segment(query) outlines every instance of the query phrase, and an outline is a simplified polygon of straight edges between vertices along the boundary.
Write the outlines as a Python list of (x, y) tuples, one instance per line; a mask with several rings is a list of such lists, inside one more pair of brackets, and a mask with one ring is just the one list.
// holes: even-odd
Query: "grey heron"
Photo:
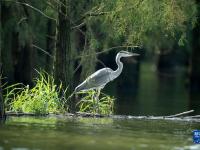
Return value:
[(110, 69), (112, 68), (103, 68), (97, 71), (88, 77), (80, 84), (76, 87), (74, 92), (76, 93), (80, 91), (87, 91), (93, 89), (97, 90), (97, 96), (96, 94), (97, 102), (101, 89), (103, 89), (104, 88), (106, 84), (115, 79), (121, 74), (123, 67), (123, 63), (119, 60), (123, 57), (139, 56), (137, 55), (140, 55), (136, 53), (132, 53), (127, 51), (121, 51), (117, 53), (116, 58), (116, 62), (118, 66), (119, 67), (115, 70)]

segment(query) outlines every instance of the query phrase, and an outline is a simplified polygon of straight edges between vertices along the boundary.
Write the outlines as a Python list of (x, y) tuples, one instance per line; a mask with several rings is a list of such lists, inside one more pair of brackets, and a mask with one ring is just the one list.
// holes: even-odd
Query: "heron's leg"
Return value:
[(100, 113), (99, 106), (99, 97), (101, 89), (99, 87), (97, 90), (96, 100), (97, 104), (97, 113)]
[(94, 102), (93, 100), (94, 104), (94, 108), (93, 112), (96, 113), (98, 113), (98, 90), (97, 89), (93, 90), (95, 91), (94, 96)]
[(96, 95), (96, 90), (94, 90), (92, 96), (92, 100), (94, 105), (93, 106), (93, 115), (96, 111), (96, 107), (95, 109), (96, 105), (95, 102), (96, 104), (96, 97), (95, 93)]

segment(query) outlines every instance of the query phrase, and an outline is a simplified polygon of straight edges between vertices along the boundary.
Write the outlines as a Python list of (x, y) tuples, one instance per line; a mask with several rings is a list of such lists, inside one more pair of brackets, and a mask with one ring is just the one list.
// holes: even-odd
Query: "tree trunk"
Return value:
[(55, 50), (55, 33), (54, 22), (52, 20), (48, 19), (47, 24), (47, 34), (46, 41), (47, 39), (46, 44), (46, 51), (52, 56), (47, 55), (46, 58), (46, 71), (50, 74), (54, 73), (53, 72), (53, 61)]
[[(4, 102), (2, 94), (2, 87), (1, 80), (2, 76), (1, 71), (0, 72), (0, 120), (4, 119), (5, 117), (5, 111), (4, 106)], [(1, 70), (2, 63), (1, 62), (1, 55), (0, 57), (0, 70)], [(1, 52), (1, 44), (0, 46), (0, 54)]]
[[(32, 35), (30, 26), (29, 26), (31, 22), (30, 23), (31, 14), (26, 6), (20, 5), (22, 7), (21, 11), (18, 10), (18, 6), (8, 5), (8, 7), (5, 3), (2, 7), (3, 7), (2, 12), (3, 12), (2, 19), (2, 26), (5, 39), (4, 39), (3, 43), (5, 43), (3, 46), (2, 54), (3, 72), (3, 77), (5, 77), (4, 83), (5, 82), (9, 83), (7, 84), (12, 84), (15, 82), (23, 82), (21, 83), (32, 85), (32, 81), (33, 63), (34, 58), (32, 44)], [(20, 42), (19, 37), (19, 33), (24, 31), (20, 30), (21, 26), (23, 26), (23, 30), (27, 30), (28, 34), (27, 35), (29, 36), (23, 36), (27, 38), (23, 40), (24, 43)], [(21, 23), (17, 24), (13, 18), (16, 18), (22, 15), (27, 17), (27, 19)], [(11, 25), (10, 23), (11, 21), (15, 22)]]
[[(199, 109), (200, 101), (200, 67), (200, 41), (200, 23), (199, 25), (200, 19), (199, 20), (200, 14), (200, 9), (198, 6), (198, 17), (197, 22), (198, 22), (196, 26), (193, 30), (193, 43), (191, 63), (190, 70), (191, 71), (190, 74), (190, 108), (195, 110), (196, 113), (200, 113), (200, 107)], [(200, 1), (198, 0), (196, 0), (196, 1), (199, 7), (200, 5)]]
[(25, 84), (25, 85), (29, 85), (32, 86), (33, 84), (32, 78), (33, 79), (32, 75), (33, 73), (32, 74), (33, 68), (33, 56), (34, 56), (33, 52), (32, 41), (32, 37), (28, 37), (30, 38), (26, 40), (28, 41), (26, 42), (24, 47), (22, 47), (22, 51), (21, 56), (22, 60), (20, 65), (21, 67), (20, 73), (21, 77), (21, 82)]
[(31, 12), (29, 12), (27, 7), (25, 6), (23, 6), (23, 8), (24, 12), (23, 12), (26, 16), (28, 18), (26, 22), (24, 22), (26, 29), (29, 35), (25, 40), (25, 44), (24, 45), (19, 42), (19, 47), (20, 51), (18, 56), (17, 57), (18, 63), (16, 65), (16, 69), (15, 67), (16, 73), (16, 77), (18, 81), (18, 82), (22, 82), (23, 84), (33, 86), (33, 80), (32, 82), (33, 76), (33, 63), (35, 59), (34, 58), (35, 56), (32, 45), (33, 41), (33, 38), (31, 28), (30, 26), (31, 22), (31, 16), (32, 18)]
[(2, 34), (1, 30), (2, 32), (1, 23), (1, 14), (2, 16), (1, 11), (1, 0), (0, 2), (0, 119), (1, 121), (4, 117), (5, 119), (5, 117), (4, 102), (2, 94), (2, 91), (1, 78), (2, 77), (1, 74), (2, 76), (1, 71), (2, 64), (1, 55), (1, 46), (2, 42), (1, 44), (2, 40), (2, 37), (1, 32)]
[(13, 27), (9, 22), (13, 17), (13, 11), (12, 7), (6, 5), (4, 1), (4, 3), (1, 2), (1, 12), (2, 10), (1, 19), (2, 31), (1, 31), (3, 35), (2, 36), (6, 38), (1, 39), (3, 45), (1, 45), (2, 51), (1, 56), (2, 54), (1, 60), (3, 64), (2, 69), (4, 71), (2, 71), (4, 79), (3, 81), (9, 84), (12, 84), (14, 81), (14, 69), (12, 53), (12, 43), (13, 39), (12, 37)]
[[(56, 41), (56, 48), (55, 67), (55, 81), (57, 85), (60, 85), (62, 83), (63, 90), (65, 90), (67, 87), (67, 93), (63, 93), (66, 94), (63, 96), (68, 97), (72, 93), (74, 89), (73, 74), (74, 60), (72, 60), (72, 56), (71, 43), (71, 37), (70, 33), (71, 31), (70, 16), (69, 11), (70, 13), (69, 7), (70, 9), (70, 0), (60, 0), (60, 4), (61, 4), (58, 9), (58, 19)], [(70, 111), (73, 112), (75, 111), (75, 102), (71, 100), (68, 100), (68, 103)]]
[(65, 96), (69, 96), (72, 93), (73, 89), (73, 64), (71, 46), (71, 39), (70, 35), (71, 29), (69, 10), (70, 4), (69, 0), (60, 0), (60, 4), (61, 4), (58, 9), (58, 16), (57, 33), (56, 37), (57, 41), (56, 46), (55, 68), (55, 80), (57, 85), (60, 85), (58, 84), (62, 83), (64, 89), (68, 88), (67, 89), (67, 95)]

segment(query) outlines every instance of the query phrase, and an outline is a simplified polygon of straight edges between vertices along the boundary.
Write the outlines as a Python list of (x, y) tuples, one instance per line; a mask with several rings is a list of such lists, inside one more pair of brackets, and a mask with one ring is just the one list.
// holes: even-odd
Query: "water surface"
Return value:
[(200, 104), (200, 94), (198, 94), (197, 101), (193, 100), (190, 95), (189, 90), (186, 83), (189, 82), (186, 75), (186, 69), (182, 68), (177, 68), (176, 71), (170, 74), (162, 74), (155, 70), (155, 65), (151, 63), (144, 63), (146, 62), (140, 64), (140, 70), (134, 69), (133, 64), (126, 64), (121, 75), (115, 80), (107, 85), (103, 91), (104, 92), (116, 98), (115, 105), (115, 114), (122, 115), (135, 115), (133, 116), (140, 115), (152, 115), (156, 116), (161, 115), (168, 115), (175, 114), (189, 110), (193, 109), (196, 111), (191, 115), (199, 115), (200, 111), (200, 107), (198, 107)]
[(192, 131), (200, 127), (199, 122), (184, 121), (158, 120), (134, 119), (106, 118), (83, 118), (59, 116), (55, 117), (9, 117), (5, 123), (0, 125), (0, 150), (53, 150), (105, 150), (141, 150), (145, 149), (152, 150), (160, 149), (167, 150), (180, 150), (193, 149), (200, 150), (200, 145), (193, 144), (192, 139)]

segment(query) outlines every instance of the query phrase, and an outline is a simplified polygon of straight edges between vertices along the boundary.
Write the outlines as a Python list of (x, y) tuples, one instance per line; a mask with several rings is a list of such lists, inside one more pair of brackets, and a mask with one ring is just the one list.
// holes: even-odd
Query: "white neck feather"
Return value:
[(116, 57), (116, 62), (118, 66), (118, 67), (113, 73), (113, 79), (117, 78), (121, 73), (123, 68), (123, 64), (120, 60), (121, 56), (122, 57), (120, 53), (118, 53)]

